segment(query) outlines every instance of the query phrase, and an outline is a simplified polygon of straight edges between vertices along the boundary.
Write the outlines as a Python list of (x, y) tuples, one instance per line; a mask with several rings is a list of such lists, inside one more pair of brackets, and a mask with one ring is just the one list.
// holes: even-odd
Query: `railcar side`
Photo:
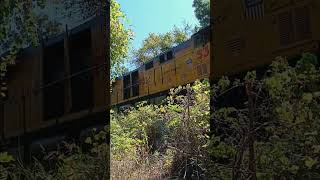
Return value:
[[(0, 131), (0, 147), (15, 144), (19, 146), (27, 145), (42, 137), (53, 136), (58, 129), (69, 132), (72, 131), (81, 131), (81, 125), (95, 123), (102, 124), (105, 119), (100, 116), (107, 117), (107, 109), (109, 106), (109, 96), (107, 83), (107, 63), (106, 59), (107, 55), (106, 48), (106, 22), (104, 16), (98, 16), (71, 30), (66, 27), (66, 32), (56, 37), (47, 40), (43, 40), (39, 47), (30, 47), (23, 50), (18, 56), (14, 65), (8, 67), (6, 85), (7, 83), (8, 93), (6, 99), (2, 99), (0, 107), (0, 120), (1, 124)], [(20, 141), (20, 139), (28, 140), (26, 142)]]

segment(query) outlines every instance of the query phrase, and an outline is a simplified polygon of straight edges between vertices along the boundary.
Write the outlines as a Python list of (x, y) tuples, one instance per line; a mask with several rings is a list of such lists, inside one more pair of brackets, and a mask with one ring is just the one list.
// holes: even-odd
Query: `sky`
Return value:
[(192, 6), (193, 0), (118, 0), (121, 6), (121, 10), (126, 14), (130, 24), (135, 34), (133, 42), (130, 49), (134, 48), (137, 49), (142, 46), (142, 41), (147, 37), (149, 33), (165, 33), (171, 30), (174, 25), (180, 27), (183, 25), (183, 21), (185, 21), (191, 25), (199, 25), (198, 21), (195, 16), (194, 12), (194, 8)]

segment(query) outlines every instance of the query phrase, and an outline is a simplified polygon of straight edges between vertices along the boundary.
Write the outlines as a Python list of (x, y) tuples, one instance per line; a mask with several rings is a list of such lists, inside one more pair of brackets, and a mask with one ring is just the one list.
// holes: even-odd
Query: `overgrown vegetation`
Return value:
[(86, 147), (87, 151), (83, 151), (83, 147), (80, 147), (75, 144), (64, 143), (63, 147), (57, 150), (44, 154), (43, 160), (34, 158), (30, 165), (26, 165), (21, 159), (15, 159), (10, 155), (6, 153), (0, 153), (0, 179), (5, 180), (8, 178), (15, 180), (24, 178), (29, 180), (39, 180), (37, 179), (49, 180), (82, 179), (109, 179), (110, 175), (109, 166), (109, 146), (107, 142), (108, 133), (109, 131), (107, 127), (104, 130), (92, 133), (92, 137), (88, 137), (86, 140)]
[[(192, 167), (200, 169), (199, 162), (203, 162), (205, 156), (203, 148), (209, 137), (207, 134), (209, 126), (209, 83), (206, 81), (202, 83), (197, 82), (192, 86), (180, 87), (171, 91), (164, 105), (148, 105), (143, 103), (135, 107), (133, 107), (123, 112), (118, 113), (112, 112), (111, 117), (111, 177), (118, 180), (119, 174), (126, 176), (121, 178), (137, 178), (143, 175), (147, 178), (155, 177), (162, 178), (174, 175), (184, 174), (186, 166), (188, 168)], [(121, 164), (133, 164), (135, 168), (130, 169), (125, 166), (121, 166)]]
[[(243, 80), (222, 78), (209, 90), (208, 82), (197, 82), (192, 86), (181, 87), (171, 91), (164, 105), (153, 105), (141, 104), (124, 112), (117, 113), (113, 112), (111, 116), (111, 175), (115, 180), (120, 177), (137, 179), (142, 175), (147, 176), (146, 179), (154, 177), (169, 177), (178, 176), (188, 178), (241, 179), (314, 179), (320, 178), (319, 147), (319, 116), (320, 80), (316, 57), (311, 54), (304, 54), (294, 67), (290, 66), (284, 58), (278, 58), (270, 67), (263, 78), (258, 79), (254, 72), (249, 72)], [(209, 97), (212, 98), (211, 114), (212, 126), (211, 139), (209, 135)], [(232, 96), (241, 98), (232, 100)], [(180, 95), (183, 90), (185, 95)]]
[[(162, 105), (158, 105), (142, 103), (121, 112), (112, 111), (110, 117), (111, 158), (110, 169), (112, 179), (144, 179), (178, 177), (182, 178), (205, 179), (211, 178), (216, 179), (316, 179), (320, 177), (319, 106), (320, 99), (319, 74), (316, 57), (311, 54), (304, 54), (295, 66), (289, 66), (285, 59), (280, 58), (272, 64), (263, 78), (257, 78), (254, 72), (249, 72), (244, 79), (238, 80), (224, 77), (210, 87), (207, 80), (171, 90), (169, 95)], [(107, 135), (108, 129), (86, 139), (86, 143), (92, 146), (87, 154), (75, 145), (68, 145), (68, 150), (52, 152), (46, 162), (59, 162), (47, 169), (45, 164), (36, 161), (34, 168), (27, 168), (17, 163), (9, 163), (13, 160), (6, 154), (0, 155), (2, 177), (9, 175), (15, 177), (23, 175), (30, 178), (65, 179), (70, 176), (74, 179), (104, 179), (108, 174), (108, 155), (109, 145), (104, 141)], [(244, 97), (241, 99), (233, 99), (229, 97)], [(210, 97), (213, 103), (209, 107)], [(210, 117), (212, 126), (210, 132)]]
[(320, 141), (319, 137), (319, 124), (320, 118), (319, 114), (320, 82), (319, 70), (316, 57), (311, 54), (304, 54), (294, 67), (289, 66), (285, 59), (280, 58), (272, 64), (270, 69), (264, 78), (257, 79), (254, 72), (248, 73), (243, 82), (231, 83), (227, 78), (221, 84), (223, 88), (214, 86), (215, 98), (219, 92), (229, 90), (235, 87), (242, 86), (245, 90), (246, 100), (236, 107), (232, 107), (228, 104), (223, 107), (216, 108), (213, 114), (213, 119), (215, 126), (215, 132), (223, 132), (220, 134), (214, 134), (211, 140), (211, 154), (215, 160), (227, 165), (224, 169), (214, 163), (211, 169), (217, 178), (232, 179), (246, 178), (253, 179), (316, 179), (320, 177), (319, 148)]

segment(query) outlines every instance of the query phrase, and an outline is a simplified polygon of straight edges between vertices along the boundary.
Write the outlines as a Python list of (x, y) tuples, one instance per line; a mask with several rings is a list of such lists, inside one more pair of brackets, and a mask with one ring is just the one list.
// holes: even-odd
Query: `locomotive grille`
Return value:
[(282, 45), (286, 45), (292, 42), (293, 42), (294, 37), (293, 32), (292, 14), (289, 10), (288, 12), (284, 12), (279, 14), (278, 19), (279, 17), (279, 26), (280, 44)]
[(295, 22), (296, 36), (297, 40), (301, 40), (306, 39), (311, 37), (310, 20), (309, 10), (308, 7), (304, 6), (306, 7), (299, 7), (295, 9)]
[(263, 0), (246, 0), (244, 1), (245, 5), (245, 19), (250, 20), (259, 20), (263, 19), (264, 15), (264, 4)]
[(237, 38), (233, 39), (227, 42), (226, 44), (226, 48), (228, 52), (233, 54), (236, 55), (234, 54), (239, 54), (242, 48), (244, 48), (244, 40), (241, 38)]
[(278, 25), (279, 31), (280, 45), (287, 45), (294, 42), (304, 40), (310, 38), (312, 34), (311, 31), (311, 27), (309, 10), (307, 6), (303, 6), (305, 7), (298, 7), (293, 10), (295, 11), (287, 11), (279, 14), (278, 17)]

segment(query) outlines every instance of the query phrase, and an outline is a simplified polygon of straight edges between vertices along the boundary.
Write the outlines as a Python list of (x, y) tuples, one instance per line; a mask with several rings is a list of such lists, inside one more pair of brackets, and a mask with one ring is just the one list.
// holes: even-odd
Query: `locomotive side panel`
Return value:
[[(154, 77), (154, 73), (155, 71), (152, 64), (152, 68), (148, 69), (147, 69), (143, 72), (145, 72), (145, 80), (144, 78), (145, 86), (144, 85), (146, 94), (148, 94), (149, 96), (150, 92), (154, 91), (154, 84), (155, 86)], [(153, 64), (153, 61), (152, 62)]]
[(118, 98), (117, 100), (118, 96), (117, 94), (119, 91), (117, 84), (117, 80), (116, 82), (113, 82), (112, 84), (110, 96), (111, 100), (111, 105), (114, 105), (118, 103)]
[(117, 100), (118, 102), (122, 102), (123, 100), (123, 82), (121, 78), (116, 82), (118, 82), (117, 87), (118, 87), (117, 96), (118, 96)]
[(142, 97), (147, 95), (148, 93), (148, 91), (146, 91), (146, 86), (144, 82), (145, 82), (145, 71), (143, 67), (139, 68), (139, 77), (138, 81), (139, 91), (138, 97)]
[[(23, 122), (24, 120), (22, 115), (23, 111), (23, 101), (22, 103), (23, 92), (21, 86), (23, 83), (23, 79), (22, 79), (15, 75), (16, 76), (12, 76), (8, 82), (8, 89), (10, 92), (8, 95), (8, 99), (6, 103), (4, 105), (4, 137), (7, 138), (17, 136), (23, 133)], [(21, 64), (16, 67), (15, 70), (20, 70), (21, 68)]]
[(213, 54), (214, 58), (212, 61), (213, 72), (212, 73), (213, 76), (221, 76), (224, 72), (228, 72), (236, 67), (240, 63), (242, 58), (244, 41), (243, 42), (244, 35), (240, 33), (243, 32), (243, 26), (239, 23), (240, 21), (239, 16), (241, 16), (240, 12), (238, 12), (242, 10), (236, 10), (236, 7), (244, 7), (241, 3), (242, 1), (232, 1), (228, 0), (212, 5), (213, 19), (215, 20), (214, 25), (214, 29), (212, 33), (213, 36), (212, 41), (214, 45), (214, 50)]
[(192, 77), (193, 61), (192, 57), (191, 56), (192, 54), (191, 41), (188, 41), (186, 47), (176, 52), (176, 57), (175, 61), (176, 65), (176, 86), (183, 85), (191, 81)]
[[(320, 26), (319, 22), (320, 14), (319, 10), (320, 6), (320, 2), (315, 0), (314, 0), (310, 3), (311, 9), (310, 15), (311, 17), (311, 22), (312, 36), (313, 36), (315, 40), (319, 42), (320, 38), (320, 33), (316, 33), (319, 32), (320, 32)], [(315, 43), (318, 47), (316, 47), (319, 52), (319, 44), (320, 43)]]
[(160, 61), (156, 61), (156, 65), (154, 69), (154, 84), (153, 89), (150, 90), (150, 94), (154, 94), (155, 93), (160, 92), (163, 86), (163, 82), (162, 71), (163, 73), (162, 67), (159, 62)]
[(198, 74), (197, 79), (201, 79), (209, 77), (210, 69), (210, 44), (209, 42), (205, 44), (201, 50), (201, 63), (197, 68), (197, 72)]
[(318, 22), (314, 20), (319, 16), (317, 11), (315, 11), (315, 6), (320, 2), (308, 0), (306, 1), (297, 1), (289, 3), (286, 7), (276, 9), (272, 9), (268, 12), (272, 18), (273, 25), (269, 25), (274, 29), (268, 33), (270, 34), (265, 33), (272, 39), (273, 44), (271, 44), (270, 49), (271, 58), (274, 58), (276, 56), (285, 56), (291, 58), (301, 54), (302, 52), (311, 51), (315, 52), (318, 48), (318, 42), (317, 42), (319, 38), (314, 35), (318, 32), (314, 29), (318, 26)]
[[(154, 63), (153, 68), (150, 69), (146, 71), (146, 78), (148, 85), (148, 94), (152, 94), (152, 93), (156, 92), (157, 86), (160, 83), (158, 82), (157, 81), (156, 76), (159, 80), (160, 75), (158, 75), (159, 68), (158, 63), (158, 62), (154, 60), (153, 63)], [(157, 71), (157, 75), (156, 73)]]
[(192, 83), (193, 82), (197, 79), (201, 78), (202, 74), (202, 57), (203, 47), (202, 43), (200, 46), (197, 47), (194, 42), (195, 40), (193, 36), (193, 48), (191, 56), (192, 62), (192, 71), (190, 73), (191, 77), (192, 78), (188, 80), (188, 83)]
[(24, 112), (26, 112), (25, 118), (27, 119), (26, 124), (26, 130), (27, 132), (31, 132), (47, 126), (51, 125), (56, 122), (54, 120), (46, 121), (43, 120), (43, 114), (42, 112), (43, 108), (42, 101), (43, 95), (43, 91), (39, 89), (43, 84), (42, 81), (43, 77), (42, 76), (43, 67), (42, 69), (43, 58), (42, 57), (43, 53), (43, 49), (40, 47), (36, 48), (36, 49), (34, 54), (32, 54), (32, 58), (27, 62), (26, 60), (26, 63), (31, 63), (24, 68), (30, 70), (29, 74), (31, 75), (31, 76), (27, 78), (28, 82), (28, 86), (26, 87), (31, 87), (25, 93), (29, 95), (26, 98), (27, 105), (28, 109)]
[(107, 103), (107, 88), (106, 83), (107, 85), (106, 54), (106, 49), (104, 39), (105, 41), (106, 31), (106, 27), (102, 18), (100, 19), (99, 19), (98, 23), (94, 23), (91, 29), (91, 36), (92, 36), (91, 40), (93, 56), (93, 66), (99, 66), (98, 68), (93, 70), (92, 72), (93, 78), (93, 104), (94, 108), (98, 108), (97, 109), (106, 107)]
[(162, 64), (162, 75), (163, 79), (161, 83), (162, 83), (162, 86), (160, 91), (166, 90), (171, 88), (175, 86), (176, 84), (176, 74), (175, 63), (175, 59), (172, 59), (170, 60), (164, 64)]
[(32, 98), (32, 85), (33, 75), (39, 71), (34, 71), (34, 64), (37, 60), (34, 55), (34, 52), (28, 53), (24, 52), (17, 60), (17, 64), (10, 68), (8, 72), (10, 78), (8, 82), (8, 88), (10, 93), (8, 95), (8, 101), (5, 102), (4, 107), (4, 133), (6, 138), (12, 137), (23, 134), (26, 131), (32, 126), (31, 121), (32, 115), (32, 111), (34, 104), (31, 103)]
[(319, 26), (316, 20), (319, 16), (315, 7), (320, 3), (317, 1), (308, 0), (306, 1), (257, 1), (251, 4), (246, 1), (224, 1), (217, 4), (213, 5), (215, 24), (213, 36), (213, 43), (217, 45), (214, 47), (213, 74), (216, 76), (235, 73), (247, 70), (251, 68), (266, 65), (272, 62), (276, 56), (286, 56), (290, 58), (297, 56), (306, 51), (318, 51), (318, 38), (313, 35), (319, 29), (314, 29)]

